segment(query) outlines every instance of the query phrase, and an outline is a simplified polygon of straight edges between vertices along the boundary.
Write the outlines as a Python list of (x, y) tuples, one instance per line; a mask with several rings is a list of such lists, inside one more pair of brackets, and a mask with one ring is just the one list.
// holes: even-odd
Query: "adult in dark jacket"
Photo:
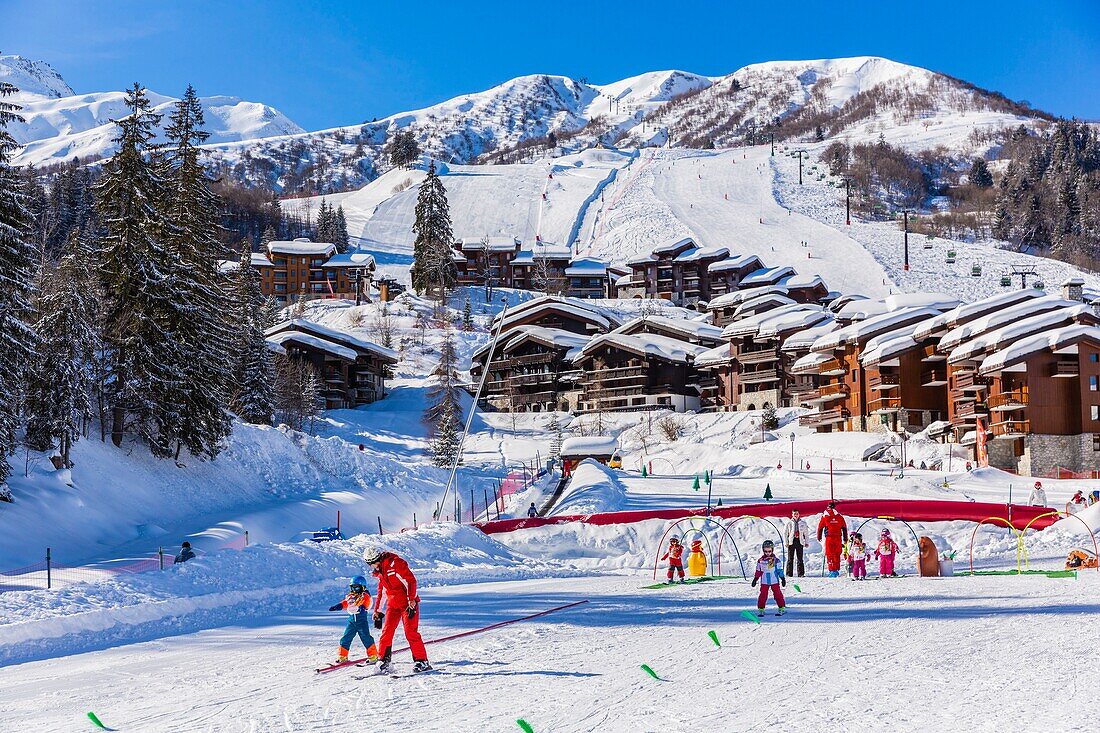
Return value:
[(532, 501), (527, 511), (528, 517), (532, 518), (536, 518), (538, 515), (538, 510)]
[(180, 554), (176, 555), (173, 564), (180, 564), (196, 557), (196, 556), (188, 541), (183, 541)]

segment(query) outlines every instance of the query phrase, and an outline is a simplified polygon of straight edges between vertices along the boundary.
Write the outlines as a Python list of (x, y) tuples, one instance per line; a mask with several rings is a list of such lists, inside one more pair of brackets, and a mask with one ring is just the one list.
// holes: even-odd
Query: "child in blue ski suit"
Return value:
[(772, 592), (778, 609), (777, 615), (783, 615), (785, 611), (785, 598), (780, 586), (785, 586), (786, 578), (782, 567), (774, 553), (774, 543), (770, 540), (765, 540), (762, 546), (763, 554), (758, 561), (752, 585), (754, 588), (759, 581), (761, 585), (758, 600), (757, 616), (763, 616), (768, 596), (769, 590)]
[(329, 611), (347, 610), (349, 617), (348, 623), (340, 640), (339, 655), (335, 663), (347, 663), (350, 646), (357, 634), (365, 647), (369, 661), (377, 661), (377, 649), (371, 632), (372, 616), (371, 610), (372, 600), (366, 588), (366, 580), (364, 576), (355, 576), (349, 585), (349, 592), (341, 602), (330, 607)]

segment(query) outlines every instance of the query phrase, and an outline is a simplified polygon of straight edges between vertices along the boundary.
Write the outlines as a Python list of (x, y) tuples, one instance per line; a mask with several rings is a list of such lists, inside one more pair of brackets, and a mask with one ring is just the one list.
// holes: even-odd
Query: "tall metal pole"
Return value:
[(803, 161), (802, 157), (804, 152), (800, 150), (797, 151), (799, 162), (799, 185), (803, 185)]
[(846, 196), (846, 225), (851, 226), (850, 213), (850, 178), (845, 178)]
[(770, 136), (771, 140), (771, 157), (774, 157), (775, 153), (775, 137), (773, 132)]
[(908, 235), (909, 231), (908, 226), (908, 211), (903, 211), (904, 227), (904, 271), (909, 271), (909, 248)]
[[(444, 495), (433, 518), (438, 520), (443, 507), (446, 506), (446, 501), (456, 477), (457, 468), (461, 455), (464, 442), (467, 436), (482, 392), (489, 372), (493, 356), (501, 333), (507, 310), (506, 300), (502, 298), (503, 307), (500, 316), (500, 320), (492, 340), (490, 348), (477, 390), (469, 413), (466, 420), (463, 432), (460, 437), (455, 456), (450, 472)], [(456, 503), (456, 517), (456, 521), (461, 522)], [(456, 502), (458, 497), (456, 492)]]

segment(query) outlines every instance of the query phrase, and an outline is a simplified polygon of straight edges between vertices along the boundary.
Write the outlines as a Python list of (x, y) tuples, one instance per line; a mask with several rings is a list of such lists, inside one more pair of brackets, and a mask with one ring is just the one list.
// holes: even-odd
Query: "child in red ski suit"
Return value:
[(866, 580), (866, 562), (869, 556), (866, 546), (860, 533), (852, 533), (848, 552), (849, 573), (852, 580)]
[(894, 542), (888, 529), (883, 529), (880, 536), (880, 541), (877, 546), (875, 552), (875, 557), (879, 559), (879, 569), (881, 577), (897, 577), (894, 568), (895, 560), (899, 547), (896, 542)]
[(669, 540), (669, 548), (665, 555), (661, 557), (661, 561), (668, 560), (669, 564), (667, 575), (667, 584), (673, 584), (674, 572), (678, 571), (681, 584), (685, 581), (685, 573), (683, 563), (683, 556), (684, 548), (678, 538), (674, 537)]
[(783, 615), (785, 611), (785, 598), (780, 586), (785, 586), (786, 580), (782, 566), (774, 553), (774, 543), (770, 540), (766, 540), (762, 546), (763, 554), (758, 561), (752, 585), (754, 588), (759, 581), (761, 585), (758, 599), (757, 616), (763, 616), (768, 596), (770, 590), (778, 607), (778, 615)]

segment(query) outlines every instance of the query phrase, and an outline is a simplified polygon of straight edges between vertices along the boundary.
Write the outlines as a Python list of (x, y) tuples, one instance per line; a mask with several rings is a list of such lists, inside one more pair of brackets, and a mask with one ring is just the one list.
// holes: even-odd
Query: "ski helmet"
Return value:
[(890, 537), (891, 535), (889, 529), (884, 528), (881, 533), (882, 538), (883, 537)]
[(673, 537), (669, 540), (670, 544), (680, 544), (680, 539), (677, 537)]
[(363, 560), (369, 565), (377, 564), (385, 553), (384, 549), (375, 545), (373, 545), (366, 548), (363, 553)]
[(770, 549), (774, 549), (774, 545), (773, 541), (769, 539), (770, 540), (765, 540), (762, 544), (762, 550)]
[(355, 586), (366, 587), (367, 583), (366, 578), (361, 575), (357, 575), (350, 581), (350, 586), (354, 587)]

